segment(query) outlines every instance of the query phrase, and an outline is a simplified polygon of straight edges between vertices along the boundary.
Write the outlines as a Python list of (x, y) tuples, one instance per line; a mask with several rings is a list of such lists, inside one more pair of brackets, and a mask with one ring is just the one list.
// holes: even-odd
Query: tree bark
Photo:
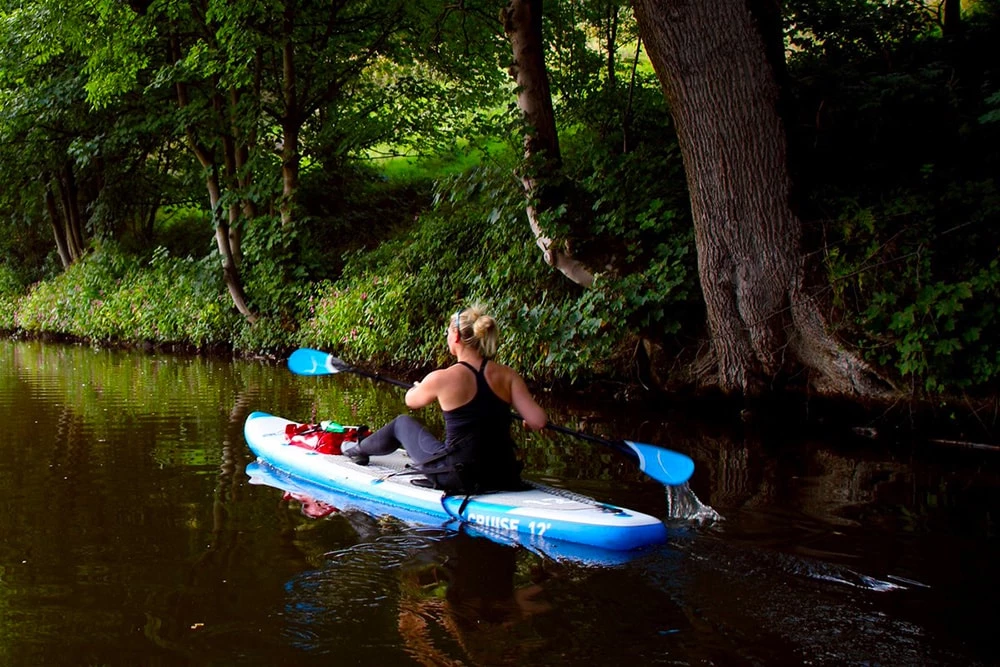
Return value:
[(682, 151), (694, 222), (700, 280), (706, 305), (711, 346), (702, 381), (729, 393), (759, 394), (802, 366), (812, 370), (813, 387), (825, 393), (875, 397), (887, 389), (868, 366), (832, 338), (817, 299), (807, 287), (801, 223), (791, 209), (787, 143), (779, 111), (780, 92), (758, 18), (774, 14), (745, 0), (720, 0), (710, 3), (681, 0), (633, 0), (641, 35), (670, 107)]
[(62, 218), (66, 245), (71, 264), (80, 259), (84, 255), (83, 228), (82, 218), (78, 198), (78, 189), (76, 179), (71, 166), (67, 163), (59, 174), (57, 180), (59, 199), (62, 209)]
[[(230, 104), (228, 118), (230, 125), (230, 133), (224, 134), (221, 139), (225, 180), (225, 187), (232, 192), (240, 193), (242, 189), (239, 176), (241, 146), (238, 145), (238, 132), (234, 122), (235, 107), (239, 102), (239, 94), (231, 89), (229, 99)], [(228, 216), (227, 229), (227, 239), (228, 251), (234, 265), (238, 267), (242, 261), (241, 244), (239, 225), (242, 210), (241, 197), (232, 197), (227, 209)], [(226, 107), (224, 97), (218, 93), (215, 97), (215, 107), (218, 117), (222, 118)]]
[(633, 114), (633, 104), (638, 62), (641, 54), (642, 42), (641, 38), (636, 40), (636, 49), (633, 57), (627, 95), (626, 103), (622, 117), (622, 153), (627, 154), (632, 151), (631, 130)]
[(223, 212), (220, 208), (221, 192), (216, 165), (206, 165), (207, 174), (206, 181), (215, 228), (215, 237), (217, 246), (221, 259), (224, 280), (234, 304), (240, 313), (252, 324), (257, 321), (258, 317), (248, 306), (239, 271), (233, 255), (229, 234), (230, 227)]
[(617, 2), (610, 2), (607, 6), (607, 23), (605, 27), (606, 72), (607, 70), (608, 89), (614, 91), (617, 87), (616, 64), (616, 57), (617, 37), (619, 22), (618, 12), (619, 8)]
[(592, 272), (574, 257), (566, 242), (553, 239), (542, 228), (540, 220), (543, 213), (557, 208), (562, 203), (546, 184), (556, 181), (561, 167), (561, 158), (547, 73), (545, 68), (541, 26), (542, 16), (541, 0), (512, 0), (502, 13), (501, 17), (513, 51), (514, 63), (509, 70), (518, 87), (517, 102), (527, 127), (524, 141), (525, 164), (521, 178), (528, 201), (527, 214), (533, 234), (546, 262), (561, 272), (572, 281), (585, 287), (591, 286), (594, 279)]

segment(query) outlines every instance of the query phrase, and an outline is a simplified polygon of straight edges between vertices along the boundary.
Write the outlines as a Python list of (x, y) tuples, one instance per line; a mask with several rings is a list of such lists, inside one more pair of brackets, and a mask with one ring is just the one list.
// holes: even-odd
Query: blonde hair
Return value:
[(484, 359), (491, 359), (495, 356), (498, 345), (498, 331), (497, 324), (494, 318), (485, 314), (485, 309), (477, 303), (453, 315), (452, 323), (458, 329), (463, 345), (475, 349)]

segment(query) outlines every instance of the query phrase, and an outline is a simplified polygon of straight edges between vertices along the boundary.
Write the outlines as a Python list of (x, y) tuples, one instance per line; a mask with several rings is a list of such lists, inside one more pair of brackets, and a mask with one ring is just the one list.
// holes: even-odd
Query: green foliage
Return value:
[(274, 216), (263, 216), (254, 220), (250, 229), (243, 237), (242, 247), (244, 258), (243, 280), (246, 291), (253, 301), (252, 307), (257, 311), (282, 316), (297, 300), (299, 288), (296, 283), (306, 277), (306, 270), (299, 261), (302, 223), (294, 222), (286, 227), (282, 225), (280, 219)]
[[(543, 263), (525, 219), (523, 193), (516, 177), (521, 134), (506, 65), (512, 56), (494, 15), (467, 3), (266, 3), (141, 4), (41, 0), (4, 7), (0, 53), (0, 325), (73, 334), (97, 340), (224, 342), (246, 351), (276, 350), (294, 342), (331, 347), (361, 363), (425, 366), (444, 362), (443, 321), (456, 307), (481, 300), (501, 319), (504, 359), (539, 380), (623, 373), (638, 335), (662, 342), (698, 333), (703, 322), (683, 166), (659, 85), (636, 45), (636, 24), (625, 2), (546, 4), (543, 30), (563, 158), (562, 206), (543, 212), (543, 225), (550, 235), (570, 240), (575, 255), (600, 271), (593, 289), (581, 291)], [(995, 317), (1000, 246), (999, 125), (1000, 1), (965, 3), (963, 31), (946, 37), (924, 3), (833, 0), (796, 0), (784, 4), (789, 74), (784, 91), (798, 208), (810, 241), (819, 241), (844, 333), (918, 392), (978, 391), (995, 384), (1000, 367)], [(258, 322), (249, 327), (232, 313), (214, 256), (203, 168), (187, 147), (191, 137), (213, 157), (222, 188), (220, 210), (252, 204), (261, 217), (235, 222), (243, 240), (242, 278)], [(281, 175), (275, 151), (284, 115), (282, 46), (290, 40), (296, 48), (302, 170), (293, 224), (280, 225)], [(52, 245), (46, 187), (60, 207), (72, 191), (99, 252), (53, 279), (61, 270)], [(225, 168), (219, 149), (233, 137), (246, 137), (251, 150), (237, 177)], [(377, 175), (369, 166), (380, 153), (422, 158), (390, 160)], [(178, 110), (176, 84), (184, 83), (189, 105)], [(277, 19), (285, 8), (297, 10), (291, 24)]]
[(512, 179), (480, 170), (442, 184), (436, 195), (436, 209), (421, 216), (420, 222), (370, 253), (358, 253), (345, 258), (344, 275), (337, 284), (325, 286), (310, 305), (310, 318), (303, 327), (300, 342), (317, 346), (331, 346), (346, 357), (381, 364), (409, 364), (432, 365), (444, 360), (444, 332), (449, 312), (478, 300), (488, 305), (501, 323), (504, 338), (503, 355), (518, 356), (520, 346), (509, 346), (512, 314), (509, 305), (527, 292), (547, 286), (555, 289), (559, 282), (548, 278), (522, 219), (523, 208), (506, 210), (504, 203), (518, 199), (518, 186)]
[[(848, 244), (828, 251), (827, 264), (835, 277), (834, 292), (838, 305), (850, 312), (858, 312), (856, 323), (862, 333), (861, 342), (873, 360), (896, 371), (918, 391), (934, 393), (991, 386), (1000, 376), (1000, 338), (998, 334), (996, 304), (1000, 298), (1000, 266), (995, 258), (977, 258), (978, 251), (968, 246), (965, 261), (952, 263), (952, 239), (944, 237), (931, 244), (923, 234), (900, 234), (886, 242), (879, 240), (884, 232), (877, 223), (892, 213), (863, 210), (856, 215), (857, 223), (843, 225), (862, 252), (855, 256)], [(966, 231), (972, 243), (985, 241), (992, 230), (971, 226)], [(916, 207), (913, 200), (908, 210), (895, 209), (897, 215), (927, 216), (933, 221), (932, 212)], [(1000, 214), (1000, 203), (994, 193), (988, 209), (982, 213), (988, 219)]]
[(213, 226), (210, 212), (187, 205), (165, 206), (158, 209), (154, 226), (156, 244), (167, 249), (170, 255), (177, 257), (185, 257), (200, 258), (215, 252), (216, 248), (213, 237)]
[(924, 10), (920, 3), (900, 2), (887, 3), (879, 0), (790, 0), (784, 10), (786, 38), (798, 58), (829, 60), (848, 67), (866, 59), (891, 57), (893, 51), (913, 44), (929, 34), (937, 31), (934, 13)]
[(213, 344), (229, 344), (238, 321), (221, 286), (215, 262), (198, 262), (170, 257), (164, 250), (157, 251), (147, 263), (111, 248), (104, 248), (70, 267), (67, 271), (53, 280), (36, 284), (21, 301), (17, 316), (19, 327), (31, 332), (52, 332), (70, 335), (93, 341), (187, 343), (200, 347)]
[(379, 171), (388, 179), (394, 181), (434, 180), (447, 176), (455, 176), (472, 169), (495, 156), (505, 163), (511, 159), (509, 144), (494, 140), (487, 139), (482, 148), (465, 139), (459, 141), (449, 150), (427, 157), (423, 156), (395, 155), (380, 159), (378, 151), (372, 151), (373, 160), (377, 163)]
[[(418, 295), (413, 294), (414, 279), (404, 274), (382, 277), (371, 271), (363, 270), (340, 289), (329, 284), (321, 284), (317, 295), (309, 299), (308, 306), (311, 319), (302, 335), (302, 342), (346, 351), (352, 358), (369, 360), (379, 364), (393, 364), (411, 356), (414, 333), (409, 311)], [(429, 336), (430, 332), (420, 333)]]
[[(501, 325), (501, 360), (538, 379), (582, 379), (611, 373), (622, 366), (631, 349), (625, 349), (636, 328), (653, 331), (675, 331), (681, 324), (668, 313), (671, 303), (684, 303), (692, 296), (691, 233), (681, 234), (678, 243), (661, 243), (643, 252), (639, 247), (649, 228), (630, 237), (633, 254), (628, 261), (645, 263), (632, 272), (602, 274), (593, 290), (580, 290), (544, 263), (525, 219), (523, 192), (507, 166), (496, 170), (480, 169), (441, 182), (435, 194), (435, 209), (421, 215), (417, 223), (371, 252), (348, 255), (341, 280), (323, 285), (310, 301), (309, 316), (300, 333), (300, 344), (333, 349), (346, 358), (381, 365), (436, 365), (446, 361), (444, 333), (449, 314), (476, 301), (485, 304)], [(658, 210), (662, 202), (646, 211), (648, 226), (663, 234), (663, 224), (672, 224), (677, 216)], [(609, 212), (603, 219), (611, 228), (601, 230), (605, 239), (619, 234), (623, 221)], [(628, 197), (608, 194), (619, 201)]]
[[(1000, 378), (1000, 336), (995, 332), (996, 306), (1000, 294), (996, 258), (1000, 248), (1000, 189), (997, 182), (997, 126), (990, 123), (992, 81), (1000, 67), (994, 39), (1000, 30), (1000, 4), (991, 0), (977, 3), (978, 11), (968, 12), (961, 40), (939, 39), (924, 15), (856, 23), (854, 32), (833, 31), (837, 38), (825, 43), (815, 29), (801, 34), (817, 41), (804, 44), (789, 66), (797, 81), (797, 105), (803, 122), (795, 123), (800, 172), (806, 216), (823, 221), (815, 236), (824, 238), (826, 265), (832, 280), (834, 302), (843, 314), (843, 325), (850, 338), (860, 342), (871, 360), (896, 373), (916, 394), (987, 390)], [(848, 5), (830, 4), (803, 3), (797, 18), (821, 19), (820, 7), (835, 8), (845, 20)]]
[(17, 327), (16, 314), (20, 300), (23, 296), (25, 289), (16, 273), (6, 265), (0, 263), (0, 330), (12, 330)]
[(984, 124), (989, 123), (1000, 123), (1000, 90), (987, 97), (986, 102), (989, 108), (989, 109), (979, 117), (979, 121)]
[(253, 356), (257, 355), (264, 356), (272, 354), (276, 351), (287, 349), (294, 334), (289, 328), (289, 323), (280, 318), (268, 315), (264, 315), (252, 324), (242, 319), (238, 325), (232, 341), (233, 349), (242, 353)]
[(903, 376), (915, 381), (922, 379), (924, 391), (939, 393), (951, 387), (967, 388), (992, 383), (1000, 374), (1000, 337), (996, 336), (997, 313), (993, 305), (1000, 296), (1000, 266), (995, 259), (988, 267), (978, 272), (971, 280), (958, 283), (935, 282), (919, 289), (913, 298), (900, 302), (898, 295), (882, 291), (875, 292), (868, 310), (863, 314), (870, 328), (881, 329), (892, 335), (895, 340), (890, 352), (883, 353), (878, 360), (883, 363), (892, 363)]

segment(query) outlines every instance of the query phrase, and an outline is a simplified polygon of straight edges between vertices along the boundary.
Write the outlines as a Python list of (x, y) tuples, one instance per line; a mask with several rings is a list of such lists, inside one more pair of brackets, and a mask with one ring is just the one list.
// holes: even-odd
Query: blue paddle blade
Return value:
[(305, 348), (296, 349), (289, 357), (288, 362), (289, 369), (295, 374), (313, 376), (334, 374), (342, 370), (332, 363), (333, 355), (317, 350)]
[(674, 451), (651, 445), (624, 440), (624, 444), (629, 447), (638, 459), (640, 469), (649, 476), (666, 485), (678, 485), (687, 482), (693, 473), (695, 466), (693, 460), (689, 457)]

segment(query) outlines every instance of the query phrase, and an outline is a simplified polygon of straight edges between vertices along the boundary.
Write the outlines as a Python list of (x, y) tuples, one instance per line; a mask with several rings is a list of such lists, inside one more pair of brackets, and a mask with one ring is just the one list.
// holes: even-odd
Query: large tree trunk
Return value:
[(563, 202), (558, 201), (553, 188), (544, 186), (557, 180), (561, 166), (561, 159), (549, 84), (544, 62), (541, 0), (511, 0), (510, 4), (502, 13), (504, 28), (512, 46), (514, 63), (509, 70), (518, 87), (517, 102), (527, 127), (524, 143), (525, 149), (525, 167), (521, 178), (528, 199), (527, 212), (529, 223), (546, 262), (578, 284), (588, 287), (593, 283), (593, 273), (574, 257), (566, 243), (552, 238), (543, 230), (539, 219), (544, 212), (555, 209)]
[(787, 143), (778, 107), (780, 92), (757, 17), (772, 16), (763, 5), (753, 12), (747, 0), (717, 0), (711, 3), (682, 0), (634, 0), (634, 7), (643, 40), (666, 95), (676, 127), (686, 171), (695, 228), (699, 273), (707, 311), (711, 348), (703, 381), (727, 392), (761, 393), (783, 375), (799, 370), (800, 364), (816, 372), (811, 377), (816, 388), (827, 393), (872, 396), (886, 389), (863, 362), (839, 345), (831, 336), (817, 301), (806, 288), (806, 261), (801, 246), (801, 223), (791, 209)]

